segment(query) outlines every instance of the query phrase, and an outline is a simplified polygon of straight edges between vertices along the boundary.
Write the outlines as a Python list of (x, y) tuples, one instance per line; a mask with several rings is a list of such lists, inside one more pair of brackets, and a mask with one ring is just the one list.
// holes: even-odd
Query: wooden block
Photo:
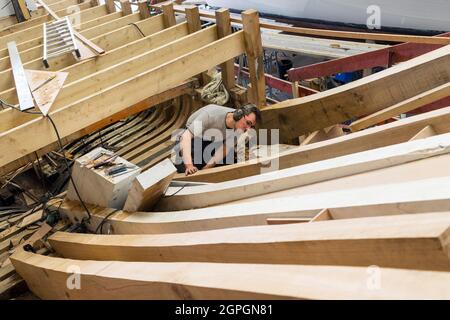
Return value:
[(50, 243), (57, 253), (64, 257), (85, 260), (103, 260), (171, 262), (247, 263), (364, 266), (376, 265), (382, 267), (442, 271), (450, 271), (450, 259), (449, 254), (450, 244), (447, 240), (450, 234), (450, 212), (374, 217), (356, 219), (321, 221), (323, 222), (248, 227), (175, 234), (153, 235), (99, 235), (57, 232), (49, 238)]
[(433, 136), (437, 134), (435, 130), (432, 125), (428, 125), (426, 126), (418, 132), (410, 139), (408, 140), (410, 141), (427, 138)]
[(30, 89), (28, 85), (27, 80), (25, 73), (19, 54), (17, 47), (15, 42), (9, 42), (7, 45), (10, 59), (14, 78), (15, 85), (19, 102), (19, 106), (20, 110), (26, 110), (34, 107), (33, 98)]
[(135, 179), (130, 190), (124, 206), (124, 211), (132, 212), (139, 211), (147, 211), (151, 209), (164, 193), (171, 181), (177, 170), (170, 160), (166, 159), (138, 176)]
[[(19, 252), (12, 257), (14, 266), (18, 272), (27, 282), (32, 292), (42, 299), (184, 299), (330, 299), (450, 299), (450, 290), (448, 285), (450, 278), (449, 272), (438, 272), (377, 268), (373, 270), (376, 277), (372, 286), (369, 282), (372, 270), (365, 267), (353, 267), (251, 264), (183, 263), (170, 263), (103, 261), (85, 261), (43, 256), (27, 252)], [(73, 266), (79, 266), (79, 289), (74, 285), (74, 290), (70, 290), (67, 285), (73, 277)], [(78, 284), (73, 280), (72, 285)]]
[(310, 222), (314, 222), (323, 221), (331, 220), (333, 219), (331, 214), (329, 210), (328, 209), (324, 209), (318, 213), (315, 217), (310, 220)]
[[(92, 169), (85, 167), (93, 157), (101, 152), (109, 152), (102, 148), (97, 148), (76, 160), (73, 167), (72, 176), (81, 197), (84, 202), (118, 209), (122, 209), (126, 199), (133, 180), (140, 172), (140, 168), (120, 157), (113, 161), (117, 164), (122, 163), (130, 167), (127, 173), (113, 177), (107, 176), (104, 168), (98, 169)], [(67, 198), (73, 200), (79, 200), (71, 181), (67, 193)]]

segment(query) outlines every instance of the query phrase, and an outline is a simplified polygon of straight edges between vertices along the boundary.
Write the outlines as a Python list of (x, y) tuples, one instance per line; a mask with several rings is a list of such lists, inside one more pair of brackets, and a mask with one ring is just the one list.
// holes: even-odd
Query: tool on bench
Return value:
[(137, 169), (137, 168), (133, 166), (128, 166), (125, 164), (118, 164), (114, 166), (105, 170), (106, 175), (110, 176), (111, 177), (115, 177), (129, 172), (128, 168), (129, 169), (135, 169), (130, 171), (133, 171)]

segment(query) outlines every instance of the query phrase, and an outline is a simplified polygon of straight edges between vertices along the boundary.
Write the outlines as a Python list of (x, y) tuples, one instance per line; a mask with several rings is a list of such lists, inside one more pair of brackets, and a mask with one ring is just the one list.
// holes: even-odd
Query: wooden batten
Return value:
[(135, 212), (140, 210), (143, 211), (151, 210), (152, 208), (164, 193), (176, 172), (176, 169), (170, 160), (166, 159), (153, 167), (137, 176), (133, 182), (124, 206), (124, 211)]
[[(12, 260), (15, 268), (26, 281), (30, 289), (41, 299), (166, 299), (324, 299), (450, 299), (450, 292), (447, 285), (450, 280), (448, 273), (424, 271), (377, 268), (382, 277), (382, 285), (375, 289), (367, 285), (367, 268), (326, 266), (298, 266), (202, 263), (154, 263), (106, 261), (83, 261), (50, 257), (22, 251), (13, 255)], [(79, 283), (73, 276), (75, 271), (79, 276)]]
[(380, 267), (388, 267), (423, 270), (450, 271), (449, 244), (447, 240), (450, 230), (450, 212), (440, 212), (411, 215), (401, 215), (342, 220), (249, 227), (175, 234), (157, 235), (95, 235), (58, 232), (49, 238), (50, 243), (57, 253), (67, 258), (86, 260), (149, 261), (156, 262), (203, 262), (236, 263), (289, 264), (359, 266), (376, 265)]

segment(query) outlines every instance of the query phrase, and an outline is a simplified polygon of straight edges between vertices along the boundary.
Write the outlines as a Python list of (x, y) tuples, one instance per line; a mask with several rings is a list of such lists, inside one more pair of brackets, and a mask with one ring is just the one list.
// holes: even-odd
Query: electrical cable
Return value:
[(133, 25), (136, 29), (137, 27), (137, 29), (142, 36), (143, 37), (145, 38), (146, 37), (142, 30), (140, 28), (137, 24), (132, 22), (133, 23), (129, 23), (129, 25)]

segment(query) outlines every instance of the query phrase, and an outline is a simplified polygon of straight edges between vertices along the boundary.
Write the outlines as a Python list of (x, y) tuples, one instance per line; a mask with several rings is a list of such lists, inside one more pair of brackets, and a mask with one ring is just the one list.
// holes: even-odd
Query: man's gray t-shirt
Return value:
[(235, 109), (218, 105), (210, 104), (198, 110), (191, 115), (188, 119), (186, 124), (186, 128), (192, 133), (194, 137), (209, 141), (224, 141), (226, 138), (227, 127), (226, 126), (226, 117), (227, 113), (234, 112)]

